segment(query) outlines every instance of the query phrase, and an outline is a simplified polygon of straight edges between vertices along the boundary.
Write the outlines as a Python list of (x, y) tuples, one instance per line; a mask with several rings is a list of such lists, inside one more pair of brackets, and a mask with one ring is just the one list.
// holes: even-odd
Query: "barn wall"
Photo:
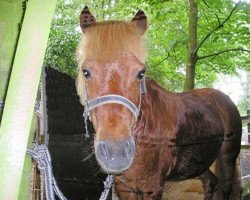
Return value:
[(66, 197), (71, 200), (85, 200), (89, 199), (94, 200), (99, 198), (103, 189), (103, 182), (105, 179), (106, 175), (101, 172), (99, 166), (96, 161), (93, 151), (94, 131), (92, 124), (88, 121), (89, 134), (92, 136), (89, 139), (85, 138), (85, 127), (82, 115), (84, 109), (79, 102), (79, 98), (76, 93), (75, 82), (71, 77), (51, 68), (45, 68), (45, 83), (43, 83), (43, 87), (45, 87), (46, 103), (46, 107), (44, 110), (47, 120), (47, 130), (46, 139), (52, 159), (53, 172), (60, 188)]

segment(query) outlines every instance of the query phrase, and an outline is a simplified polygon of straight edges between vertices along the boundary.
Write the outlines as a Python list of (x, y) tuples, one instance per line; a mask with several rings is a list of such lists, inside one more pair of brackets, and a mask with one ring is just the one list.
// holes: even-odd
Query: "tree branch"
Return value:
[(210, 8), (209, 4), (205, 1), (207, 0), (203, 0), (204, 4), (209, 8)]
[(218, 25), (221, 25), (221, 23), (220, 19), (216, 13), (215, 12), (216, 19), (217, 17)]
[[(211, 34), (215, 32), (219, 29), (223, 27), (228, 20), (229, 20), (233, 13), (237, 8), (239, 4), (240, 3), (237, 3), (230, 12), (229, 14), (222, 23), (219, 22), (217, 26), (208, 33), (201, 41), (197, 47), (195, 51), (196, 54), (200, 48), (203, 44), (211, 35)], [(217, 19), (218, 21), (218, 18)]]
[(250, 53), (250, 50), (244, 49), (240, 47), (238, 48), (234, 48), (230, 49), (222, 50), (218, 52), (203, 56), (198, 56), (198, 60), (199, 60), (215, 56), (228, 52), (237, 51), (242, 51)]
[(170, 57), (170, 55), (169, 51), (174, 48), (174, 46), (178, 43), (183, 42), (181, 41), (177, 41), (179, 42), (173, 41), (175, 42), (171, 45), (172, 46), (168, 48), (167, 56), (157, 63), (151, 66), (152, 67), (156, 67), (161, 64)]
[(170, 55), (168, 51), (167, 53), (167, 57), (163, 58), (161, 61), (156, 64), (151, 66), (152, 67), (156, 67), (162, 63), (169, 58), (169, 54)]

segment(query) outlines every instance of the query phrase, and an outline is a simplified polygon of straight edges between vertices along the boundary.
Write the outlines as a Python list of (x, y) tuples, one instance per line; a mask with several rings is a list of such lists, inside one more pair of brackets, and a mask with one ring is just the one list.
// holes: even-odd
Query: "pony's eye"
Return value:
[(137, 77), (138, 79), (142, 79), (145, 75), (145, 70), (141, 70), (138, 74)]
[(89, 78), (91, 75), (89, 71), (85, 69), (83, 69), (83, 75), (87, 78)]

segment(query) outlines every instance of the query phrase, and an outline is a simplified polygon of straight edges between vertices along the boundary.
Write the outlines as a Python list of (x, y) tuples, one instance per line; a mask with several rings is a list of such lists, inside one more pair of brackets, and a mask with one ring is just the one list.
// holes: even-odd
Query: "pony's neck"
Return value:
[(176, 95), (173, 93), (166, 90), (160, 86), (153, 80), (147, 78), (146, 85), (147, 89), (147, 93), (142, 96), (141, 112), (137, 122), (133, 130), (133, 134), (135, 138), (141, 139), (152, 140), (161, 140), (162, 138), (166, 138), (165, 131), (168, 131), (168, 128), (173, 128), (168, 126), (166, 123), (166, 115), (169, 115), (168, 110), (174, 104), (173, 100)]

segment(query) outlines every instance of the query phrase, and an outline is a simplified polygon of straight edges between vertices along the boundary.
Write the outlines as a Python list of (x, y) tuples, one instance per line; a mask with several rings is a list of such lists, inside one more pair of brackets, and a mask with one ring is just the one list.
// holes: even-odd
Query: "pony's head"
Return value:
[(133, 160), (135, 149), (135, 143), (131, 133), (139, 113), (141, 97), (141, 88), (145, 73), (145, 62), (147, 54), (142, 38), (147, 28), (147, 20), (144, 12), (140, 10), (131, 21), (117, 21), (97, 22), (86, 6), (81, 13), (80, 18), (80, 25), (84, 35), (79, 45), (78, 50), (79, 67), (77, 81), (77, 91), (81, 102), (90, 113), (90, 118), (96, 131), (95, 142), (95, 151), (96, 157), (103, 170), (108, 173), (120, 173), (129, 168)]

